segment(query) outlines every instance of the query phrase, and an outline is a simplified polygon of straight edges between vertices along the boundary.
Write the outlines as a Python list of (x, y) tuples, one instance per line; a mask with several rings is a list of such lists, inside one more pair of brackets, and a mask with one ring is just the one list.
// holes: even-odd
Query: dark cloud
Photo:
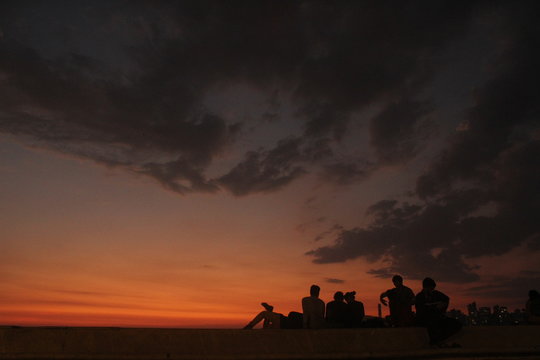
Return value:
[[(223, 118), (210, 114), (199, 114), (190, 110), (193, 104), (189, 94), (178, 93), (161, 96), (151, 87), (162, 70), (157, 70), (145, 79), (129, 86), (92, 78), (86, 62), (81, 61), (82, 56), (75, 57), (76, 61), (71, 61), (72, 56), (57, 62), (45, 60), (34, 51), (12, 43), (1, 43), (0, 48), (1, 57), (0, 67), (5, 74), (6, 80), (0, 89), (2, 110), (0, 118), (0, 128), (2, 132), (25, 137), (44, 146), (90, 159), (109, 166), (123, 166), (129, 170), (153, 176), (168, 188), (177, 192), (215, 190), (215, 186), (209, 186), (203, 175), (204, 166), (208, 165), (213, 157), (232, 141), (239, 128), (239, 124), (227, 124)], [(175, 156), (180, 158), (174, 162), (146, 163), (140, 160), (149, 156), (157, 158)], [(174, 182), (186, 179), (192, 186), (176, 186)], [(165, 89), (172, 81), (162, 81), (161, 86)]]
[[(321, 179), (334, 184), (343, 185), (360, 182), (369, 177), (378, 166), (407, 161), (416, 155), (424, 138), (428, 133), (425, 121), (431, 107), (424, 101), (402, 100), (402, 95), (421, 91), (432, 77), (442, 59), (437, 57), (444, 45), (462, 33), (467, 26), (472, 6), (465, 4), (439, 3), (436, 7), (428, 4), (391, 4), (382, 2), (356, 3), (338, 3), (308, 2), (300, 5), (297, 11), (298, 19), (302, 25), (302, 35), (291, 33), (291, 37), (298, 35), (305, 43), (302, 49), (302, 63), (297, 64), (291, 78), (295, 91), (295, 101), (298, 105), (297, 116), (304, 121), (304, 136), (311, 145), (306, 144), (304, 153), (322, 164)], [(389, 103), (383, 112), (371, 120), (372, 145), (376, 149), (379, 165), (365, 160), (345, 161), (332, 159), (334, 152), (331, 145), (340, 142), (346, 134), (352, 113), (378, 102)], [(259, 188), (254, 184), (253, 191)]]
[[(397, 273), (403, 274), (409, 278), (420, 279), (429, 276), (442, 280), (459, 282), (478, 280), (478, 276), (473, 273), (474, 268), (464, 262), (461, 254), (451, 245), (456, 235), (456, 224), (459, 218), (459, 212), (437, 204), (423, 207), (416, 205), (404, 204), (398, 207), (395, 201), (383, 201), (371, 207), (367, 212), (375, 218), (370, 227), (365, 229), (342, 230), (338, 235), (333, 245), (318, 248), (306, 254), (315, 257), (314, 262), (320, 264), (345, 261), (361, 257), (370, 262), (383, 261), (389, 265), (379, 269), (373, 269), (370, 273), (376, 276), (385, 278)], [(434, 249), (440, 249), (440, 253), (433, 253)]]
[[(533, 247), (538, 245), (540, 199), (535, 188), (540, 181), (538, 162), (540, 158), (540, 141), (530, 141), (525, 144), (517, 145), (502, 154), (494, 171), (497, 177), (489, 188), (483, 189), (453, 190), (429, 202), (412, 205), (391, 200), (382, 201), (371, 206), (366, 213), (373, 218), (371, 224), (367, 229), (342, 230), (333, 245), (319, 248), (308, 253), (315, 257), (315, 263), (338, 262), (363, 257), (370, 261), (384, 260), (390, 264), (387, 268), (371, 271), (373, 275), (386, 277), (394, 273), (402, 273), (410, 277), (419, 279), (428, 275), (449, 281), (471, 281), (477, 279), (469, 260), (484, 255), (501, 255), (524, 243)], [(494, 213), (483, 216), (482, 210)]]
[(332, 149), (332, 140), (326, 137), (326, 138), (309, 139), (303, 148), (302, 152), (306, 159), (313, 163), (325, 163), (325, 161), (332, 160), (334, 155), (334, 151)]
[(334, 224), (333, 226), (326, 230), (318, 234), (314, 239), (315, 242), (319, 241), (331, 235), (335, 234), (335, 233), (343, 230), (343, 228), (342, 226), (338, 224)]
[(214, 192), (219, 189), (216, 185), (206, 180), (202, 175), (203, 169), (196, 166), (197, 162), (186, 161), (184, 158), (165, 163), (145, 163), (138, 172), (142, 174), (149, 175), (156, 179), (166, 188), (178, 193), (183, 194), (191, 191), (208, 192)]
[(372, 103), (420, 90), (432, 76), (434, 70), (443, 59), (437, 57), (444, 45), (462, 33), (467, 27), (474, 3), (439, 2), (435, 4), (427, 2), (403, 3), (380, 1), (376, 2), (349, 2), (345, 3), (309, 2), (302, 5), (304, 15), (309, 19), (306, 28), (309, 42), (307, 61), (301, 69), (300, 84), (297, 91), (299, 98), (306, 104), (301, 109), (308, 120), (306, 124), (306, 135), (311, 136), (331, 135), (339, 140), (347, 129), (350, 112)]
[[(387, 277), (394, 273), (402, 273), (412, 278), (420, 279), (428, 275), (447, 281), (471, 281), (477, 279), (473, 267), (465, 260), (484, 255), (501, 255), (524, 243), (538, 245), (540, 200), (535, 188), (539, 182), (538, 161), (540, 157), (540, 141), (533, 141), (515, 147), (503, 155), (496, 169), (498, 177), (490, 189), (455, 190), (442, 196), (436, 201), (419, 205), (400, 204), (396, 201), (382, 201), (370, 207), (367, 212), (373, 219), (371, 225), (366, 229), (342, 230), (334, 245), (319, 248), (308, 253), (315, 257), (315, 263), (339, 262), (364, 256), (368, 261), (386, 260), (390, 265), (386, 268), (370, 271), (376, 276)], [(482, 207), (495, 212), (493, 216), (475, 214)]]
[(228, 189), (234, 194), (238, 196), (256, 192), (269, 192), (274, 191), (283, 187), (306, 173), (305, 169), (294, 164), (301, 158), (300, 147), (301, 140), (295, 138), (283, 140), (273, 149), (269, 151), (255, 151), (247, 153), (245, 160), (237, 165), (228, 173), (217, 180), (222, 186)]
[[(221, 186), (237, 195), (279, 190), (304, 173), (304, 161), (322, 164), (326, 180), (340, 184), (362, 181), (370, 174), (362, 165), (333, 159), (332, 145), (340, 142), (347, 133), (352, 114), (374, 104), (382, 105), (385, 110), (371, 121), (372, 144), (382, 165), (408, 160), (417, 154), (421, 124), (427, 112), (422, 101), (403, 101), (404, 95), (423, 91), (444, 59), (440, 55), (447, 44), (465, 33), (476, 4), (472, 2), (356, 2), (192, 1), (169, 3), (86, 2), (82, 4), (59, 1), (29, 5), (8, 1), (2, 3), (2, 37), (0, 41), (0, 132), (27, 138), (43, 146), (92, 160), (108, 166), (121, 166), (133, 172), (150, 176), (167, 188), (180, 193), (217, 191)], [(273, 164), (274, 150), (247, 149), (245, 158), (216, 180), (207, 179), (206, 171), (225, 149), (234, 144), (240, 128), (239, 121), (205, 111), (204, 98), (209, 91), (230, 84), (247, 84), (268, 95), (270, 110), (262, 117), (270, 121), (279, 117), (280, 89), (293, 94), (294, 120), (302, 123), (304, 131), (303, 157), (289, 158), (284, 165)]]
[(375, 261), (384, 255), (386, 249), (391, 243), (379, 234), (362, 229), (355, 229), (351, 230), (345, 230), (340, 233), (335, 241), (335, 245), (331, 246), (325, 246), (306, 253), (315, 257), (314, 263), (326, 263), (341, 262), (364, 255), (371, 261)]
[(309, 137), (325, 137), (329, 135), (332, 140), (336, 140), (338, 141), (342, 139), (347, 128), (347, 124), (349, 120), (349, 116), (348, 112), (336, 109), (334, 104), (327, 104), (312, 103), (303, 107), (300, 112), (306, 119), (309, 119), (306, 124), (305, 134)]
[(429, 170), (418, 179), (416, 191), (423, 198), (436, 196), (452, 187), (455, 182), (464, 181), (487, 183), (493, 180), (491, 171), (502, 154), (520, 140), (527, 141), (527, 136), (523, 139), (518, 139), (524, 129), (531, 130), (537, 128), (540, 122), (538, 118), (540, 92), (536, 83), (540, 77), (540, 70), (537, 65), (540, 58), (539, 40), (540, 30), (531, 14), (531, 7), (511, 6), (503, 9), (513, 15), (507, 17), (505, 27), (507, 39), (506, 48), (493, 66), (494, 76), (482, 86), (474, 91), (475, 105), (470, 108), (459, 132), (452, 138), (449, 146), (431, 166)]
[(540, 276), (540, 271), (534, 270), (524, 270), (520, 271), (520, 274), (531, 277), (534, 276)]
[[(540, 29), (531, 9), (538, 6), (528, 2), (528, 7), (505, 4), (496, 11), (501, 20), (506, 42), (500, 56), (491, 70), (491, 78), (475, 91), (475, 103), (468, 111), (465, 120), (450, 140), (446, 148), (417, 180), (416, 194), (418, 198), (413, 205), (392, 200), (379, 201), (368, 209), (367, 214), (373, 219), (367, 228), (344, 230), (338, 235), (333, 245), (319, 248), (306, 253), (317, 263), (339, 262), (361, 257), (373, 262), (382, 261), (388, 265), (369, 272), (378, 277), (387, 277), (394, 273), (402, 273), (408, 277), (420, 279), (427, 275), (445, 281), (464, 282), (478, 280), (474, 264), (474, 258), (484, 255), (501, 255), (525, 243), (532, 251), (539, 248), (540, 230), (540, 196), (537, 188), (540, 181), (540, 141), (536, 135), (540, 124), (540, 92), (538, 88), (540, 52)], [(399, 141), (392, 141), (397, 150), (401, 146)], [(382, 146), (387, 150), (392, 150), (392, 146)], [(407, 147), (402, 150), (407, 157)]]
[(324, 280), (328, 283), (335, 284), (341, 284), (345, 283), (345, 281), (340, 279), (332, 278), (327, 278)]
[(429, 132), (429, 123), (426, 117), (430, 114), (432, 107), (428, 103), (405, 99), (398, 102), (390, 103), (383, 111), (373, 118), (370, 124), (370, 138), (371, 144), (375, 150), (380, 164), (387, 164), (402, 163), (414, 158), (419, 151), (422, 140), (428, 136)]
[(532, 289), (540, 290), (540, 278), (537, 274), (536, 276), (520, 276), (511, 278), (505, 277), (500, 278), (481, 286), (469, 287), (464, 290), (464, 294), (470, 296), (476, 296), (484, 298), (501, 298), (512, 299), (518, 303), (522, 303), (524, 308), (527, 297), (528, 291)]
[(326, 165), (324, 165), (320, 175), (323, 180), (327, 182), (339, 185), (347, 185), (352, 183), (356, 183), (368, 177), (371, 173), (373, 171), (374, 165), (363, 161), (358, 161), (354, 162), (338, 162)]

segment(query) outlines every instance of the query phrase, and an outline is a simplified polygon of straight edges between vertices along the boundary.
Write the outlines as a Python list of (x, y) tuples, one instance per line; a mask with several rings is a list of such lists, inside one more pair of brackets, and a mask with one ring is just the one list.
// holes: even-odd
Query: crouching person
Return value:
[(446, 317), (445, 314), (449, 304), (449, 297), (439, 291), (435, 290), (436, 284), (434, 280), (426, 277), (423, 281), (423, 290), (415, 296), (415, 305), (417, 312), (417, 318), (418, 324), (427, 328), (428, 333), (430, 340), (430, 345), (441, 347), (460, 347), (460, 345), (455, 343), (451, 344), (444, 342), (458, 332), (462, 326), (458, 320)]

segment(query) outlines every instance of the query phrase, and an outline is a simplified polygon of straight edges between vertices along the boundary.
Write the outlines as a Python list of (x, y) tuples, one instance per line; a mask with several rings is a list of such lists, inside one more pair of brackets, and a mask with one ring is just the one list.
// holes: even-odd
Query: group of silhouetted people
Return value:
[[(402, 276), (396, 275), (391, 279), (395, 287), (384, 292), (380, 296), (381, 304), (389, 306), (390, 312), (391, 325), (395, 327), (401, 327), (418, 325), (426, 327), (432, 344), (438, 344), (461, 329), (461, 324), (455, 319), (447, 318), (445, 314), (449, 303), (449, 297), (439, 291), (435, 290), (436, 284), (432, 278), (424, 278), (422, 291), (415, 296), (412, 290), (404, 285)], [(310, 289), (310, 295), (302, 299), (302, 313), (290, 312), (287, 316), (273, 311), (273, 306), (266, 303), (262, 303), (264, 310), (244, 327), (249, 330), (263, 320), (263, 328), (283, 329), (292, 328), (317, 329), (328, 328), (357, 328), (362, 327), (365, 314), (363, 303), (355, 299), (356, 292), (354, 291), (344, 293), (339, 291), (334, 294), (334, 300), (325, 305), (324, 301), (319, 298), (320, 286), (312, 285)], [(416, 308), (416, 317), (412, 310), (413, 304)]]
[[(395, 327), (422, 326), (426, 328), (430, 339), (430, 344), (440, 347), (459, 347), (457, 343), (447, 344), (445, 341), (460, 330), (462, 326), (458, 320), (446, 316), (450, 298), (436, 289), (436, 282), (430, 278), (425, 278), (422, 283), (422, 289), (416, 296), (411, 289), (403, 284), (403, 279), (400, 275), (396, 275), (391, 279), (395, 287), (384, 292), (380, 296), (380, 302), (390, 309), (390, 326)], [(355, 299), (356, 292), (354, 291), (344, 293), (339, 291), (334, 294), (334, 300), (325, 305), (324, 301), (319, 298), (320, 286), (312, 285), (310, 289), (310, 296), (302, 298), (302, 313), (290, 312), (287, 316), (274, 312), (272, 306), (265, 303), (261, 303), (265, 310), (261, 312), (250, 322), (244, 328), (250, 329), (263, 320), (263, 328), (286, 329), (302, 328), (307, 329), (338, 328), (356, 328), (363, 327), (365, 315), (363, 303)], [(540, 294), (535, 290), (530, 290), (527, 305), (528, 321), (532, 324), (540, 324)], [(413, 305), (416, 310), (416, 315), (412, 309)]]
[(320, 288), (316, 285), (312, 285), (310, 289), (310, 296), (302, 299), (303, 321), (303, 328), (313, 329), (326, 328), (353, 328), (360, 327), (365, 315), (364, 306), (362, 302), (355, 300), (356, 291), (344, 293), (339, 291), (334, 294), (334, 300), (328, 303), (325, 309), (325, 304), (319, 297)]
[(335, 293), (334, 300), (325, 305), (324, 301), (319, 298), (320, 291), (320, 287), (316, 285), (312, 285), (310, 289), (310, 296), (302, 298), (302, 313), (294, 312), (290, 312), (288, 316), (274, 312), (272, 306), (266, 303), (262, 303), (264, 310), (257, 314), (254, 319), (247, 324), (243, 329), (250, 329), (257, 325), (259, 322), (263, 321), (263, 328), (281, 329), (300, 328), (310, 329), (333, 328), (351, 328), (360, 327), (365, 315), (364, 306), (362, 302), (355, 300), (356, 291), (344, 293), (339, 291)]

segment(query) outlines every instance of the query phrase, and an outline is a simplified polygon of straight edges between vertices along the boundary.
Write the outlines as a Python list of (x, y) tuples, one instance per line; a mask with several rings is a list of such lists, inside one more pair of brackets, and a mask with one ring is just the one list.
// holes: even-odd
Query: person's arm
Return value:
[(362, 302), (360, 302), (360, 309), (361, 309), (360, 313), (361, 315), (361, 319), (363, 319), (365, 317), (365, 313), (364, 306)]
[(408, 293), (409, 291), (409, 305), (411, 305), (411, 306), (415, 304), (415, 295), (411, 289), (409, 287)]
[(429, 304), (432, 305), (436, 307), (438, 311), (444, 312), (446, 311), (449, 305), (449, 300), (450, 300), (448, 296), (441, 292), (437, 292), (436, 294), (435, 301)]
[(380, 298), (380, 302), (385, 306), (387, 306), (387, 301), (383, 298), (388, 297), (388, 295), (386, 291), (382, 293), (381, 292)]

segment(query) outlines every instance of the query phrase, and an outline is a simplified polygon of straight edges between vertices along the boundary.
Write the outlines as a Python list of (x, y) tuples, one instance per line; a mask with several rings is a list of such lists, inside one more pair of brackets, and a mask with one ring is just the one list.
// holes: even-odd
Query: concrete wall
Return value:
[(90, 328), (18, 328), (6, 327), (0, 328), (0, 359), (91, 359), (114, 360), (195, 359), (221, 360), (236, 359), (333, 359), (446, 358), (467, 357), (482, 358), (505, 357), (514, 359), (521, 358), (540, 358), (540, 326), (518, 326), (514, 327), (466, 327), (454, 340), (463, 346), (458, 349), (433, 349), (428, 346), (428, 338), (423, 328), (390, 329), (274, 330), (225, 330)]

